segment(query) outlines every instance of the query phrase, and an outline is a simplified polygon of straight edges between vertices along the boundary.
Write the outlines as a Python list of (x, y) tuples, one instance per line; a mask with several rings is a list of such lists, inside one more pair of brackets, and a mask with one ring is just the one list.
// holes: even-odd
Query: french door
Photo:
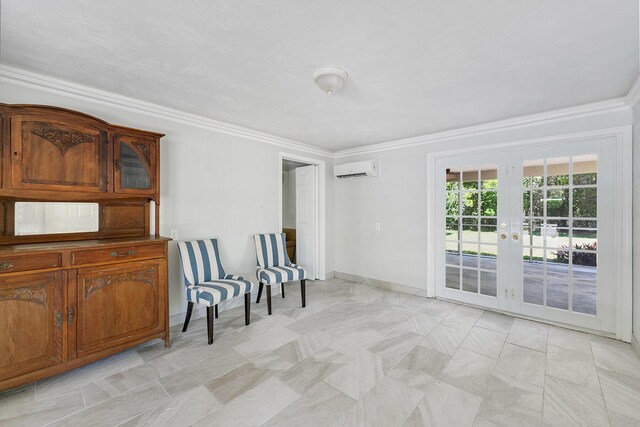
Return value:
[(502, 149), (470, 154), (441, 157), (436, 161), (438, 197), (436, 256), (436, 294), (446, 298), (605, 332), (615, 332), (615, 291), (612, 281), (614, 274), (614, 198), (615, 159), (605, 140), (592, 140), (522, 148)]

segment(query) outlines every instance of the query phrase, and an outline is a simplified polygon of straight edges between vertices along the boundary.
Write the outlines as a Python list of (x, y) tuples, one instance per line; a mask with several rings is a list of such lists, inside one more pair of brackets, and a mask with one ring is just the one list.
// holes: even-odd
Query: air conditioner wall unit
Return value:
[(378, 176), (378, 166), (376, 159), (342, 164), (334, 166), (334, 173), (337, 178), (341, 179), (345, 178), (364, 177)]

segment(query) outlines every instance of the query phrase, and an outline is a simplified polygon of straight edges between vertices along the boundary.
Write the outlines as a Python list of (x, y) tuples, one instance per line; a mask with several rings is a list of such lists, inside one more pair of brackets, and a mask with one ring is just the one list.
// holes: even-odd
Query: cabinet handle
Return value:
[(120, 160), (116, 159), (114, 164), (116, 172), (118, 172), (120, 169)]
[(2, 262), (4, 263), (0, 263), (0, 269), (3, 270), (10, 269), (14, 267), (13, 263), (9, 262)]
[(62, 326), (62, 313), (58, 311), (57, 313), (56, 311), (56, 326), (59, 328), (63, 327)]
[(67, 318), (68, 324), (72, 324), (73, 322), (74, 313), (74, 309), (72, 307), (68, 309)]
[(120, 253), (116, 251), (113, 251), (109, 254), (113, 257), (121, 257), (134, 255), (137, 253), (133, 250), (129, 250), (125, 253), (121, 254)]

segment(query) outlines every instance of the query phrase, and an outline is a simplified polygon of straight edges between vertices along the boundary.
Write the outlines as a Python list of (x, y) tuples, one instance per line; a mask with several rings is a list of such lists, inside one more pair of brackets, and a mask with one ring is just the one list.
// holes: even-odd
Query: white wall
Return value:
[[(277, 231), (279, 221), (280, 151), (314, 158), (318, 156), (281, 147), (183, 124), (91, 101), (8, 84), (0, 82), (0, 103), (44, 104), (64, 107), (87, 113), (116, 124), (165, 133), (161, 141), (161, 198), (160, 229), (162, 235), (169, 236), (172, 229), (177, 229), (181, 240), (217, 236), (220, 240), (221, 257), (226, 271), (254, 279), (256, 260), (252, 234)], [(319, 158), (326, 161), (327, 168), (326, 197), (326, 272), (334, 272), (333, 185), (332, 171), (333, 159)], [(170, 316), (186, 311), (186, 303), (179, 277), (179, 268), (175, 243), (171, 243), (169, 264)]]
[(296, 177), (296, 171), (294, 169), (289, 171), (283, 171), (282, 196), (282, 200), (283, 204), (282, 209), (282, 224), (283, 228), (296, 228)]
[[(488, 133), (476, 136), (469, 136), (443, 142), (341, 158), (336, 159), (336, 164), (363, 159), (377, 158), (379, 162), (379, 177), (346, 179), (335, 182), (335, 271), (390, 282), (426, 290), (427, 263), (427, 156), (429, 152), (518, 141), (548, 136), (621, 126), (632, 124), (631, 112), (628, 110), (560, 122), (540, 123), (521, 128)], [(381, 222), (381, 231), (376, 231), (374, 225)]]
[(640, 181), (640, 104), (636, 104), (633, 111), (633, 203), (633, 221), (634, 225), (633, 234), (633, 333), (636, 343), (640, 342)]

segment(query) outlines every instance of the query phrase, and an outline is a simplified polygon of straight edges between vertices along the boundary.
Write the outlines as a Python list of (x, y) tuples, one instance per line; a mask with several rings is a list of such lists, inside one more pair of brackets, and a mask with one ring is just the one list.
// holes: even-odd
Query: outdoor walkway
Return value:
[[(544, 273), (544, 263), (539, 261), (523, 261), (524, 287), (524, 302), (541, 305), (544, 299), (544, 288), (545, 276), (547, 283), (547, 306), (566, 310), (569, 306), (569, 265), (547, 262), (546, 277)], [(573, 265), (572, 270), (573, 291), (572, 296), (572, 311), (595, 315), (596, 311), (597, 289), (597, 267), (577, 266)], [(496, 282), (492, 275), (481, 275), (480, 292), (485, 295), (496, 295)], [(496, 271), (496, 258), (488, 256), (479, 256), (481, 268)], [(463, 272), (463, 283), (475, 282), (478, 273), (474, 270), (465, 268)], [(477, 263), (477, 256), (471, 255), (463, 255), (463, 266), (473, 268)], [(459, 265), (459, 255), (447, 254), (447, 265)], [(448, 284), (458, 282), (452, 275), (453, 271), (449, 270)], [(478, 292), (477, 286), (463, 286), (463, 289), (473, 292)]]

